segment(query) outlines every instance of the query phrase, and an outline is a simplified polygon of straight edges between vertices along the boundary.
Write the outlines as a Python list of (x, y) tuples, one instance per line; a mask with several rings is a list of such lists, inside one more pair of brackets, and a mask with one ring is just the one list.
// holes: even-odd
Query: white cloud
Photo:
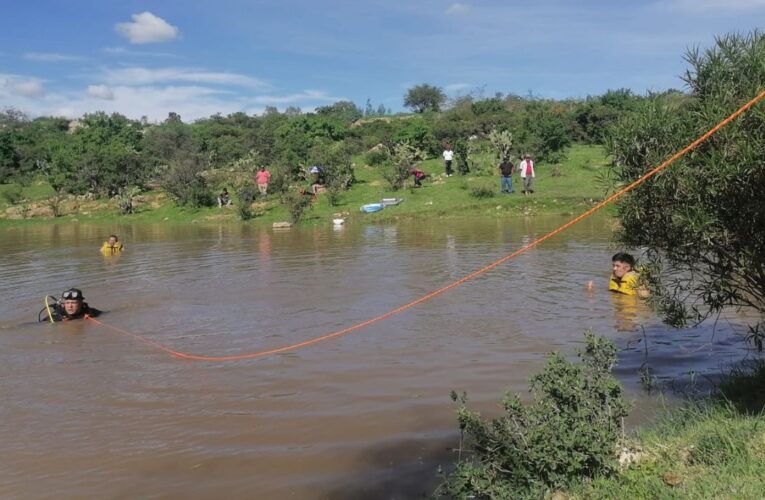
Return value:
[(2, 95), (2, 80), (0, 80), (0, 108), (11, 107), (21, 110), (31, 116), (60, 116), (74, 118), (97, 111), (116, 112), (136, 120), (144, 116), (153, 121), (160, 121), (166, 118), (169, 112), (177, 112), (187, 121), (210, 116), (217, 113), (228, 114), (246, 109), (248, 104), (237, 98), (213, 89), (199, 86), (135, 87), (116, 86), (109, 89), (114, 98), (106, 100), (89, 92), (71, 92), (51, 93), (42, 98), (33, 99)]
[(313, 90), (306, 90), (302, 92), (282, 96), (264, 95), (257, 96), (253, 98), (248, 99), (249, 102), (265, 106), (290, 105), (300, 103), (310, 102), (319, 103), (335, 102), (346, 99), (342, 97), (332, 96), (323, 91)]
[(127, 38), (134, 44), (141, 44), (171, 41), (179, 36), (179, 29), (171, 25), (161, 18), (147, 11), (139, 14), (132, 15), (133, 22), (118, 23), (115, 26), (116, 31)]
[(461, 3), (451, 3), (444, 13), (447, 15), (458, 15), (466, 13), (469, 9), (468, 5)]
[(450, 84), (445, 86), (444, 89), (448, 92), (454, 92), (464, 90), (469, 88), (473, 86), (472, 85), (468, 83), (453, 83), (455, 84)]
[(26, 98), (35, 98), (45, 95), (45, 89), (42, 81), (36, 78), (7, 74), (0, 74), (0, 95), (5, 96), (16, 96)]
[(91, 85), (87, 87), (87, 93), (89, 96), (105, 100), (114, 100), (115, 96), (111, 88), (105, 85)]
[(79, 91), (50, 93), (41, 98), (34, 99), (3, 94), (4, 75), (0, 75), (0, 108), (11, 107), (21, 110), (31, 116), (60, 116), (74, 118), (97, 111), (116, 112), (136, 120), (145, 115), (151, 121), (157, 122), (165, 119), (170, 112), (179, 113), (186, 122), (209, 117), (217, 113), (225, 115), (237, 112), (245, 112), (249, 114), (261, 113), (267, 106), (275, 106), (282, 110), (291, 105), (299, 105), (307, 110), (344, 99), (320, 90), (306, 90), (286, 95), (244, 95), (206, 86), (186, 85), (154, 86), (90, 85), (85, 92)]
[(103, 52), (114, 55), (118, 55), (142, 57), (153, 57), (176, 58), (181, 58), (181, 56), (173, 53), (167, 52), (145, 51), (140, 51), (132, 50), (122, 47), (104, 47)]
[(40, 62), (62, 62), (81, 61), (86, 59), (85, 57), (77, 55), (53, 53), (26, 52), (23, 59)]
[(258, 79), (235, 73), (223, 72), (211, 72), (193, 68), (167, 67), (163, 68), (129, 67), (116, 69), (106, 69), (103, 77), (106, 82), (111, 84), (134, 85), (147, 85), (166, 82), (183, 82), (238, 86), (256, 89), (264, 89), (270, 86)]

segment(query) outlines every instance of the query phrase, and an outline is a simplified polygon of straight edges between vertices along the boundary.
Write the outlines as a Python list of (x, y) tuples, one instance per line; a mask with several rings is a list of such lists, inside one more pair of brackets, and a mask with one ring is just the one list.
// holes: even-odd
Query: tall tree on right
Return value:
[[(651, 301), (671, 325), (679, 326), (691, 321), (700, 321), (728, 307), (743, 307), (754, 311), (760, 317), (751, 322), (749, 337), (761, 349), (765, 332), (765, 169), (765, 102), (760, 102), (696, 149), (650, 180), (623, 197), (617, 206), (621, 226), (617, 239), (626, 246), (645, 249), (644, 275), (652, 292)], [(714, 46), (706, 50), (692, 49), (685, 55), (689, 66), (684, 77), (691, 98), (681, 101), (660, 95), (646, 100), (609, 131), (607, 144), (614, 161), (612, 176), (616, 188), (632, 181), (722, 120), (765, 88), (765, 36), (759, 30), (746, 34), (730, 34), (717, 39)]]
[(422, 113), (426, 111), (432, 111), (436, 112), (440, 111), (446, 99), (446, 95), (441, 88), (427, 84), (419, 84), (407, 90), (404, 101), (404, 105), (409, 108), (418, 113)]

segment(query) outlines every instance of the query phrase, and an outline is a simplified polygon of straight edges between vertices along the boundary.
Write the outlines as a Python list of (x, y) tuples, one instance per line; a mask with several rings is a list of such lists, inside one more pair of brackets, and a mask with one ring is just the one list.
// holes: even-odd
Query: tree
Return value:
[(195, 208), (213, 205), (213, 196), (204, 177), (201, 175), (204, 167), (197, 156), (185, 156), (174, 159), (169, 169), (161, 180), (161, 186), (174, 200), (180, 206), (187, 206)]
[(457, 171), (460, 175), (466, 175), (470, 172), (469, 165), (469, 151), (468, 141), (460, 137), (454, 144), (454, 151), (456, 159)]
[(197, 149), (197, 145), (193, 138), (190, 126), (182, 123), (179, 116), (177, 121), (169, 118), (161, 125), (148, 128), (144, 134), (144, 138), (149, 159), (156, 165), (167, 165), (176, 157), (180, 155), (187, 155), (195, 153)]
[(132, 121), (117, 113), (109, 115), (101, 112), (87, 114), (81, 119), (82, 127), (77, 129), (66, 144), (68, 152), (56, 153), (57, 160), (56, 165), (62, 188), (73, 193), (92, 193), (98, 195), (114, 196), (122, 188), (143, 184), (149, 175), (149, 167), (142, 157), (143, 138), (142, 134), (143, 126), (140, 122)]
[(362, 117), (363, 113), (352, 101), (338, 101), (331, 105), (316, 108), (316, 113), (323, 116), (334, 117), (346, 122), (351, 123)]
[(393, 137), (394, 142), (405, 142), (416, 148), (426, 151), (434, 155), (437, 152), (438, 144), (433, 136), (431, 124), (422, 117), (416, 116), (401, 123), (402, 127), (398, 131)]
[(438, 112), (446, 99), (446, 96), (441, 88), (427, 84), (423, 84), (410, 88), (406, 93), (404, 101), (404, 105), (412, 109), (418, 113), (422, 113), (426, 111), (431, 111)]
[(20, 164), (20, 157), (15, 145), (15, 138), (12, 130), (8, 129), (0, 129), (0, 183), (4, 183), (17, 174)]
[(499, 162), (502, 163), (512, 161), (511, 154), (513, 143), (512, 135), (508, 130), (499, 131), (495, 129), (488, 134), (489, 141), (496, 152)]
[[(760, 321), (751, 327), (750, 335), (761, 347), (765, 313), (765, 205), (761, 201), (765, 183), (765, 114), (762, 103), (728, 125), (694, 151), (622, 198), (617, 209), (622, 226), (617, 238), (625, 246), (646, 248), (644, 276), (653, 293), (651, 300), (669, 323), (678, 326), (690, 321), (699, 321), (730, 306), (750, 308), (759, 313)], [(663, 99), (659, 96), (649, 99), (621, 121), (610, 133), (608, 145), (615, 162), (613, 173), (617, 186), (632, 181), (710, 128), (759, 92), (765, 79), (765, 36), (757, 30), (747, 35), (733, 34), (717, 39), (714, 47), (705, 51), (691, 50), (685, 55), (690, 67), (684, 77), (693, 99), (680, 101)]]

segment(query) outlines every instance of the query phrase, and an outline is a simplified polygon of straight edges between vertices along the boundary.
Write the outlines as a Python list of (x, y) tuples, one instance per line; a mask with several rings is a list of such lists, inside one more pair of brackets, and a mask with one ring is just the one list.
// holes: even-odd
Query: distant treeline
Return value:
[[(271, 107), (258, 117), (236, 112), (228, 116), (216, 115), (185, 124), (176, 112), (159, 124), (151, 124), (144, 120), (131, 120), (119, 114), (91, 113), (76, 120), (54, 117), (30, 118), (12, 108), (0, 113), (0, 183), (45, 177), (58, 192), (77, 194), (91, 193), (97, 196), (112, 196), (127, 188), (166, 181), (173, 171), (181, 185), (204, 183), (197, 174), (222, 169), (247, 170), (262, 165), (280, 173), (285, 185), (301, 176), (308, 165), (317, 164), (341, 168), (336, 176), (347, 182), (352, 176), (350, 158), (361, 153), (371, 154), (371, 164), (380, 164), (379, 151), (404, 142), (427, 155), (439, 155), (444, 145), (472, 138), (482, 141), (492, 130), (511, 131), (515, 153), (528, 153), (545, 162), (560, 162), (564, 148), (573, 143), (604, 143), (608, 126), (647, 98), (621, 88), (600, 96), (577, 100), (548, 100), (499, 94), (490, 98), (460, 97), (440, 112), (419, 108), (420, 113), (392, 115), (386, 110), (361, 109), (352, 102), (340, 101), (306, 114), (294, 107), (282, 113)], [(688, 97), (677, 91), (669, 91), (664, 94), (669, 99), (683, 100)]]

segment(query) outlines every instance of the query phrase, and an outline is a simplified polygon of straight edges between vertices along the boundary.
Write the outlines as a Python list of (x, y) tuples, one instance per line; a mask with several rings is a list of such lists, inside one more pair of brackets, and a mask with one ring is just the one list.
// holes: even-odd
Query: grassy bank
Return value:
[(614, 477), (597, 479), (587, 484), (581, 484), (569, 490), (560, 498), (689, 498), (693, 499), (722, 498), (762, 498), (765, 487), (765, 416), (761, 413), (765, 402), (765, 367), (759, 365), (752, 373), (734, 373), (722, 384), (719, 395), (701, 402), (692, 402), (681, 408), (674, 410), (647, 429), (637, 432), (633, 441), (637, 460)]
[[(421, 189), (405, 188), (392, 192), (376, 167), (364, 165), (360, 158), (356, 161), (356, 182), (348, 191), (341, 193), (337, 206), (331, 206), (325, 196), (320, 195), (303, 217), (302, 224), (325, 224), (338, 215), (351, 220), (380, 222), (404, 218), (470, 216), (499, 217), (546, 214), (573, 214), (582, 212), (594, 202), (603, 198), (604, 188), (599, 178), (607, 172), (607, 157), (600, 146), (575, 145), (568, 151), (567, 160), (560, 165), (560, 175), (554, 176), (552, 166), (541, 164), (536, 166), (535, 194), (528, 196), (520, 194), (520, 180), (517, 174), (514, 178), (516, 193), (509, 195), (499, 193), (499, 179), (493, 159), (487, 156), (477, 158), (478, 171), (466, 176), (444, 177), (441, 159), (433, 159), (423, 162), (420, 168), (431, 176)], [(25, 187), (7, 184), (0, 187), (0, 225), (36, 222), (53, 223), (69, 222), (73, 220), (97, 222), (240, 222), (235, 208), (217, 208), (189, 209), (178, 207), (161, 192), (143, 193), (135, 214), (120, 216), (115, 204), (107, 200), (81, 200), (63, 205), (63, 216), (53, 218), (45, 204), (53, 193), (49, 185), (37, 182)], [(274, 222), (288, 220), (288, 215), (278, 196), (272, 195), (252, 207), (256, 217), (247, 223), (269, 225)], [(394, 197), (404, 199), (401, 204), (373, 214), (359, 212), (360, 205)], [(3, 192), (20, 189), (22, 201), (11, 204)], [(476, 197), (475, 192), (483, 189), (494, 196)]]

